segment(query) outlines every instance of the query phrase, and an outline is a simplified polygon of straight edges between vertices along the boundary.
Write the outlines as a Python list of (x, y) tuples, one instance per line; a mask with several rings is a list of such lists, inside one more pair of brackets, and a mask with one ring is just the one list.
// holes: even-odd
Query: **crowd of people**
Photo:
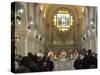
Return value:
[[(55, 56), (54, 52), (51, 50), (46, 54), (48, 55), (44, 55), (44, 54), (40, 49), (39, 52), (36, 54), (32, 54), (30, 51), (27, 55), (27, 56), (16, 55), (16, 58), (14, 63), (15, 65), (15, 71), (16, 73), (20, 73), (35, 72), (40, 72), (49, 71), (53, 71), (54, 69), (54, 63), (53, 59), (55, 58), (64, 59), (62, 58), (66, 59), (68, 58), (65, 50), (62, 50), (62, 51), (59, 56), (60, 57), (56, 56)], [(85, 48), (83, 52), (74, 51), (74, 53), (72, 54), (70, 54), (70, 58), (74, 57), (75, 59), (73, 66), (75, 69), (84, 69), (97, 68), (97, 54), (93, 53), (92, 50), (88, 49), (90, 50), (85, 50)]]
[(80, 53), (74, 62), (74, 65), (73, 65), (75, 69), (90, 69), (97, 68), (97, 54), (92, 52), (92, 50), (91, 49), (87, 49), (89, 50), (84, 49), (84, 52)]
[(15, 72), (18, 73), (22, 73), (33, 72), (37, 72), (48, 71), (52, 71), (54, 67), (53, 61), (50, 60), (50, 57), (47, 57), (41, 53), (35, 54), (33, 55), (30, 51), (27, 56), (22, 56), (24, 57), (20, 56), (17, 56), (15, 62)]

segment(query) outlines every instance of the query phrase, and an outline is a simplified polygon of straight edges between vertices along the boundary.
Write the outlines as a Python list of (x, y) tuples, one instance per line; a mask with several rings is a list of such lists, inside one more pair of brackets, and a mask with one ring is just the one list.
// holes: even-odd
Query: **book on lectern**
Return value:
[(11, 71), (15, 73), (25, 73), (34, 72), (63, 71), (73, 70), (90, 69), (96, 69), (97, 67), (97, 54), (98, 56), (97, 49), (97, 7), (95, 6), (74, 5), (66, 4), (55, 4), (45, 3), (25, 2), (14, 2), (12, 3), (11, 4)]

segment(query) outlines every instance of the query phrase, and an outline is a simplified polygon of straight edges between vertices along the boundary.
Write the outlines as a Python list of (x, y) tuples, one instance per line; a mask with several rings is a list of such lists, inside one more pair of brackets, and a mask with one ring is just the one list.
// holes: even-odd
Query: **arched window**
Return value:
[(74, 16), (73, 18), (72, 12), (67, 9), (66, 9), (62, 8), (64, 9), (59, 9), (54, 13), (53, 18), (53, 25), (56, 26), (59, 30), (60, 31), (66, 31), (72, 26), (74, 21)]

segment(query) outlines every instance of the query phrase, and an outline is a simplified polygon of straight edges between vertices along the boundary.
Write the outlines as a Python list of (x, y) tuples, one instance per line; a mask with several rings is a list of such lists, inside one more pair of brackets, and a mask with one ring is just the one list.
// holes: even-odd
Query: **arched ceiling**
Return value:
[[(39, 4), (39, 6), (42, 12), (42, 15), (45, 19), (45, 25), (53, 25), (52, 22), (52, 17), (55, 11), (57, 11), (57, 9), (62, 8), (67, 8), (68, 9), (73, 13), (74, 19), (75, 23), (74, 21), (74, 27), (76, 25), (81, 25), (82, 24), (81, 21), (83, 19), (79, 19), (83, 17), (84, 17), (84, 12), (86, 7), (84, 6), (71, 5), (67, 5), (55, 4), (46, 4), (42, 3), (44, 4)], [(68, 33), (64, 34), (64, 35), (68, 35), (66, 34)], [(61, 34), (63, 35), (62, 32)], [(80, 27), (81, 27), (82, 26), (80, 26)], [(68, 32), (69, 32), (69, 31), (68, 30)], [(71, 31), (70, 30), (70, 32), (71, 32)], [(59, 31), (59, 33), (60, 33), (60, 32)]]
[(82, 6), (72, 5), (68, 5), (54, 4), (46, 4), (42, 3), (44, 4), (39, 4), (40, 9), (42, 10), (42, 15), (44, 19), (45, 17), (45, 24), (48, 25), (52, 25), (52, 17), (55, 11), (60, 8), (67, 8), (68, 9), (73, 13), (74, 17), (74, 22), (75, 20), (74, 25), (78, 25), (76, 24), (81, 25), (82, 23), (81, 24), (82, 20), (81, 22), (82, 18), (81, 20), (80, 18), (84, 17), (84, 11), (86, 7)]
[(40, 4), (40, 9), (42, 9), (43, 13), (42, 12), (43, 18), (44, 16), (46, 18), (46, 22), (50, 24), (51, 24), (51, 21), (53, 13), (58, 9), (62, 7), (65, 8), (69, 9), (71, 12), (72, 10), (72, 12), (75, 17), (75, 23), (77, 24), (78, 23), (79, 25), (80, 19), (78, 18), (82, 17), (85, 7), (84, 6), (80, 6), (66, 5), (52, 4)]

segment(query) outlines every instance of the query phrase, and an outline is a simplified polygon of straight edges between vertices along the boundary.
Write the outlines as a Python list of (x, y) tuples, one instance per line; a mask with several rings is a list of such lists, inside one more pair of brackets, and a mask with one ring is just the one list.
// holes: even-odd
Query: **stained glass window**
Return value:
[(74, 22), (72, 14), (67, 10), (60, 10), (56, 11), (56, 12), (53, 17), (53, 23), (58, 29), (62, 31), (67, 31), (73, 24), (73, 20)]

